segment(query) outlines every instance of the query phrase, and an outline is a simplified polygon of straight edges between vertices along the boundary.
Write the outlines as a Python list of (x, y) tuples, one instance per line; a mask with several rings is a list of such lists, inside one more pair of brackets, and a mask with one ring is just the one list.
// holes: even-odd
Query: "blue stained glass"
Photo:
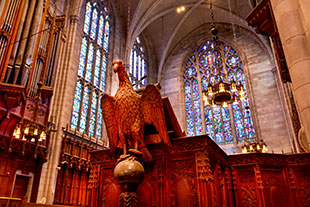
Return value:
[(216, 78), (216, 84), (220, 82), (221, 79), (223, 82), (224, 78), (224, 77), (220, 75), (217, 75)]
[[(108, 14), (108, 8), (101, 3), (94, 1), (86, 1), (85, 16), (84, 21), (80, 55), (78, 71), (78, 79), (82, 79), (76, 83), (76, 90), (72, 112), (71, 127), (77, 129), (82, 132), (86, 131), (88, 135), (96, 137), (97, 139), (101, 139), (102, 129), (102, 124), (103, 120), (99, 102), (100, 98), (94, 91), (105, 91), (105, 84), (107, 65), (107, 61), (106, 52), (108, 52), (109, 45), (110, 21)], [(103, 55), (101, 52), (105, 50)]]
[(240, 69), (238, 69), (237, 71), (236, 78), (237, 76), (237, 81), (243, 82), (245, 78), (244, 77), (243, 71)]
[(199, 89), (198, 82), (195, 78), (195, 80), (193, 80), (192, 87), (193, 92), (196, 92), (197, 91), (198, 93)]
[(210, 123), (211, 122), (212, 124), (212, 113), (211, 109), (206, 109), (208, 110), (206, 114), (205, 112), (206, 116), (205, 114), (206, 121), (205, 119), (206, 123)]
[(209, 82), (211, 85), (215, 85), (216, 81), (216, 77), (212, 75), (209, 77)]
[(192, 102), (187, 102), (186, 104), (186, 108), (187, 110), (191, 110), (192, 108)]
[(99, 49), (97, 50), (96, 59), (95, 69), (94, 78), (94, 85), (97, 87), (99, 87), (99, 80), (100, 72), (101, 56), (101, 51), (100, 53)]
[(110, 29), (110, 25), (109, 21), (107, 21), (105, 22), (105, 26), (104, 41), (104, 50), (107, 51), (109, 50), (109, 41)]
[(249, 106), (249, 102), (248, 99), (246, 99), (241, 102), (243, 108), (246, 108), (244, 107)]
[(235, 125), (236, 129), (243, 129), (243, 121), (241, 119), (237, 119), (236, 121), (235, 119)]
[[(233, 133), (232, 132), (234, 127), (236, 133), (237, 142), (242, 142), (246, 140), (255, 139), (255, 134), (249, 106), (248, 95), (246, 89), (245, 77), (243, 71), (243, 65), (237, 53), (233, 48), (222, 43), (216, 43), (212, 41), (208, 41), (199, 47), (187, 61), (186, 69), (184, 72), (184, 86), (187, 117), (187, 121), (195, 117), (203, 118), (207, 134), (218, 143), (223, 144), (234, 143)], [(220, 73), (224, 73), (227, 69), (228, 80), (239, 82), (243, 85), (245, 92), (245, 100), (237, 104), (232, 104), (232, 113), (230, 108), (228, 108), (205, 106), (203, 112), (200, 111), (200, 106), (201, 98), (199, 89), (207, 90), (209, 85), (213, 85), (222, 80), (223, 82), (223, 77)], [(195, 123), (191, 120), (188, 132), (192, 135), (199, 135), (203, 124), (203, 123), (195, 119)], [(199, 70), (199, 74), (201, 78), (201, 82), (198, 83), (198, 74), (195, 70)], [(234, 126), (231, 122), (231, 119), (234, 119)], [(190, 88), (190, 81), (192, 81), (192, 88)], [(194, 110), (194, 114), (192, 114), (192, 107)], [(219, 52), (220, 49), (224, 52)], [(195, 63), (197, 59), (199, 62)], [(251, 135), (250, 132), (254, 132)]]
[(242, 117), (241, 112), (238, 110), (234, 112), (234, 118), (237, 119), (241, 119)]
[(218, 143), (222, 143), (220, 144), (224, 143), (224, 138), (222, 133), (217, 133), (216, 136), (216, 142)]
[(251, 116), (251, 111), (249, 109), (245, 109), (244, 111), (243, 109), (243, 114), (244, 118), (247, 118)]
[(219, 114), (220, 112), (220, 108), (222, 107), (219, 106), (215, 106), (217, 107), (213, 107), (213, 114)]
[(208, 88), (208, 81), (206, 77), (203, 77), (202, 79), (202, 83), (204, 90), (207, 90)]
[(247, 128), (253, 126), (253, 123), (251, 119), (249, 118), (245, 118), (244, 121), (245, 128), (246, 126)]
[(193, 99), (194, 101), (199, 100), (199, 93), (197, 92), (193, 92)]
[(187, 94), (191, 92), (190, 82), (186, 81), (185, 84), (185, 93)]
[(190, 118), (193, 117), (193, 113), (192, 110), (187, 110), (186, 116), (188, 117), (186, 118)]
[(206, 124), (206, 132), (209, 133), (213, 133), (214, 129), (213, 130), (213, 125), (212, 124), (208, 124), (207, 126)]
[(244, 131), (243, 129), (238, 129), (236, 130), (237, 138), (243, 138), (245, 136)]
[(229, 144), (233, 143), (233, 137), (231, 131), (225, 131), (224, 133), (225, 141), (228, 145)]
[(215, 55), (213, 54), (208, 54), (205, 58), (205, 60), (208, 65), (213, 65), (215, 63), (216, 59)]
[(93, 64), (94, 52), (94, 48), (92, 43), (89, 44), (88, 53), (87, 63), (86, 72), (85, 78), (87, 81), (91, 81), (92, 72)]
[(194, 107), (195, 109), (199, 109), (200, 111), (200, 101), (194, 101)]
[(201, 126), (197, 126), (196, 129), (196, 135), (201, 135), (202, 133), (202, 127)]
[(98, 14), (97, 9), (94, 9), (92, 15), (92, 21), (91, 30), (90, 37), (94, 40), (96, 39), (96, 35), (98, 20)]
[(191, 100), (191, 94), (190, 93), (185, 95), (185, 100), (186, 102), (190, 102)]
[(219, 73), (219, 69), (218, 68), (214, 68), (213, 70), (213, 74), (216, 75)]
[(82, 132), (86, 130), (86, 128), (87, 116), (89, 103), (90, 89), (87, 87), (84, 88), (83, 98), (81, 114), (80, 125), (80, 131)]
[(254, 138), (255, 137), (255, 133), (253, 128), (247, 128), (246, 130), (246, 134), (248, 138)]
[(105, 83), (106, 75), (107, 61), (107, 57), (104, 55), (102, 60), (101, 73), (100, 86), (100, 88), (103, 92), (105, 89)]
[(96, 137), (97, 139), (101, 139), (102, 127), (103, 120), (101, 106), (101, 99), (99, 96), (99, 100), (98, 104), (99, 102), (98, 106), (99, 105), (98, 109), (97, 120), (96, 133)]
[(85, 20), (84, 23), (84, 31), (87, 35), (89, 32), (89, 28), (91, 16), (92, 11), (91, 8), (91, 4), (89, 1), (86, 6)]
[(185, 76), (191, 78), (192, 76), (192, 70), (189, 68), (188, 67), (185, 71)]
[(208, 134), (212, 140), (215, 140), (215, 136), (214, 133), (209, 133), (211, 134)]
[(235, 81), (235, 75), (233, 70), (230, 70), (228, 73), (228, 79), (230, 82)]
[(92, 94), (92, 96), (91, 111), (90, 115), (89, 128), (89, 134), (90, 136), (94, 136), (95, 134), (95, 129), (96, 119), (97, 99), (97, 95), (94, 90)]
[(196, 117), (195, 120), (195, 124), (196, 128), (202, 125), (202, 121), (200, 117)]
[(224, 131), (231, 131), (231, 125), (229, 121), (225, 121), (227, 122), (224, 122)]
[(79, 114), (75, 112), (73, 112), (72, 117), (71, 123), (71, 127), (72, 129), (76, 129), (77, 127), (79, 116)]
[(84, 72), (86, 59), (87, 47), (87, 39), (84, 37), (82, 40), (81, 49), (80, 56), (79, 65), (78, 74), (80, 77), (84, 77)]
[(192, 128), (194, 125), (193, 119), (187, 119), (187, 126), (190, 128)]
[(239, 63), (239, 57), (235, 56), (230, 56), (227, 60), (228, 65), (232, 67), (236, 67)]
[(194, 130), (194, 128), (190, 127), (188, 127), (187, 130), (187, 135), (190, 136), (194, 136), (195, 135)]
[(222, 109), (222, 116), (224, 121), (229, 121), (230, 119), (229, 114), (229, 110), (224, 108), (223, 106)]
[(73, 110), (73, 114), (71, 124), (71, 128), (77, 128), (79, 116), (80, 112), (79, 114), (80, 108), (81, 99), (82, 89), (82, 85), (80, 81), (78, 81), (76, 85), (74, 100)]
[(99, 26), (98, 37), (97, 41), (98, 45), (102, 46), (101, 47), (103, 46), (104, 30), (104, 17), (101, 15), (99, 19)]
[(222, 130), (222, 123), (219, 117), (220, 116), (214, 116), (214, 122), (215, 128), (215, 132), (221, 132)]
[(236, 103), (232, 104), (233, 111), (234, 110), (239, 110), (240, 104), (238, 103), (234, 104)]
[(104, 7), (104, 10), (107, 14), (108, 12), (108, 11), (107, 7)]
[(200, 117), (201, 113), (200, 109), (198, 108), (199, 109), (195, 109), (194, 112), (194, 116), (196, 117)]

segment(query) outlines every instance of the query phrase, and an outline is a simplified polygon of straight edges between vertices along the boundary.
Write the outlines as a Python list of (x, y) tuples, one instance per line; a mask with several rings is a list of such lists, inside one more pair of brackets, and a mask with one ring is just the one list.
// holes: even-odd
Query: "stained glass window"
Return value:
[[(185, 105), (187, 129), (187, 135), (191, 136), (203, 134), (208, 134), (213, 140), (219, 144), (225, 144), (240, 143), (246, 141), (251, 141), (255, 139), (255, 133), (253, 121), (252, 119), (248, 94), (246, 90), (246, 85), (242, 62), (237, 53), (233, 48), (220, 41), (216, 43), (212, 41), (207, 41), (207, 42), (198, 47), (197, 49), (187, 60), (184, 73), (184, 89)], [(245, 90), (245, 99), (227, 107), (218, 106), (214, 107), (205, 104), (202, 99), (202, 91), (207, 90), (209, 85), (215, 84), (224, 79), (223, 75), (221, 75), (226, 73), (229, 81), (241, 82)], [(217, 43), (220, 51), (214, 49)]]
[(101, 140), (102, 126), (102, 113), (100, 107), (100, 93), (105, 92), (106, 72), (108, 61), (108, 57), (110, 38), (110, 20), (108, 2), (101, 0), (93, 0), (91, 1), (87, 1), (85, 9), (85, 15), (80, 55), (78, 73), (78, 81), (76, 85), (71, 122), (71, 128), (78, 130), (96, 138)]
[(146, 69), (145, 53), (142, 44), (139, 38), (138, 36), (131, 51), (130, 60), (130, 68), (129, 70), (130, 80), (133, 85), (134, 89), (140, 88), (146, 86), (147, 80), (146, 82), (147, 72), (146, 74), (147, 67)]

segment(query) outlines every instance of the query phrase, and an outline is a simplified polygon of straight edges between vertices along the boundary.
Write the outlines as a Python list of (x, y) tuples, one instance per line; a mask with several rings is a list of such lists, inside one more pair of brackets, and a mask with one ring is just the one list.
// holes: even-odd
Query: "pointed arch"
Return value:
[[(206, 41), (204, 44), (200, 45), (186, 61), (184, 75), (184, 91), (187, 128), (187, 134), (191, 136), (203, 134), (208, 134), (213, 140), (219, 144), (228, 144), (245, 142), (254, 140), (256, 136), (253, 123), (245, 78), (242, 61), (237, 52), (230, 46), (220, 41)], [(219, 106), (213, 107), (210, 105), (205, 105), (202, 99), (202, 91), (207, 89), (209, 85), (215, 84), (224, 79), (223, 74), (226, 70), (229, 81), (237, 81), (241, 83), (245, 89), (245, 99), (231, 105), (226, 108)], [(220, 51), (215, 50), (215, 44), (218, 44)]]

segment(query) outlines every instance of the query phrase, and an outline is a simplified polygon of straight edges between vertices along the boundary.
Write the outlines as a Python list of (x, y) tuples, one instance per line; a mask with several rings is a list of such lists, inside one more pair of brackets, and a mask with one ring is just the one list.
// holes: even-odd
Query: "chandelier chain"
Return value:
[(228, 2), (229, 9), (230, 13), (231, 23), (232, 21), (233, 36), (236, 46), (237, 44), (236, 32), (235, 27), (234, 18), (232, 12), (231, 4), (231, 0), (227, 0)]
[(209, 0), (210, 15), (212, 21), (211, 25), (214, 26), (215, 26), (215, 22), (213, 9), (212, 0)]
[(130, 0), (128, 0), (127, 16), (127, 38), (129, 38), (129, 33), (130, 19), (130, 11), (131, 13), (130, 8), (131, 10), (130, 6), (131, 8)]

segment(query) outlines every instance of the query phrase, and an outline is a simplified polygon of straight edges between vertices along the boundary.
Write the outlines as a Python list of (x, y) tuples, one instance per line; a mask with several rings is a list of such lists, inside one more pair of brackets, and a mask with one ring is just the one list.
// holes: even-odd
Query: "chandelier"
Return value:
[(268, 151), (268, 150), (267, 146), (263, 140), (258, 141), (260, 142), (252, 142), (244, 144), (242, 148), (242, 153), (251, 153), (255, 152), (264, 153)]
[(41, 143), (46, 140), (46, 131), (45, 127), (42, 127), (37, 124), (29, 123), (20, 123), (15, 129), (13, 133), (13, 137), (16, 139), (21, 139), (22, 141), (35, 142), (36, 142), (36, 140), (40, 143)]
[[(215, 107), (218, 105), (225, 107), (232, 103), (237, 105), (240, 99), (241, 101), (245, 99), (244, 94), (245, 96), (245, 93), (244, 88), (240, 82), (235, 82), (235, 80), (229, 81), (227, 76), (227, 72), (225, 68), (224, 68), (223, 72), (220, 68), (218, 68), (220, 79), (218, 82), (208, 86), (208, 90), (204, 90), (203, 93), (203, 98), (204, 102), (206, 105), (210, 105), (210, 104)], [(216, 51), (220, 54), (224, 53), (223, 52), (219, 46), (221, 44), (216, 40), (218, 40), (217, 33), (218, 35), (218, 30), (216, 29), (215, 24), (214, 16), (212, 8), (212, 1), (210, 1), (210, 14), (212, 22), (211, 25), (211, 33), (215, 42), (214, 49)], [(234, 31), (234, 35), (235, 37), (235, 33)]]
[(41, 94), (41, 89), (43, 85), (43, 83), (39, 82), (38, 85), (38, 93), (34, 100), (35, 102), (34, 106), (33, 117), (26, 121), (26, 120), (22, 119), (20, 123), (17, 124), (12, 134), (15, 139), (18, 139), (23, 141), (26, 142), (38, 143), (38, 144), (42, 145), (46, 144), (47, 133), (53, 132), (57, 131), (55, 129), (54, 116), (51, 116), (51, 121), (48, 122), (46, 126), (37, 122), (37, 114), (39, 109), (39, 105)]

